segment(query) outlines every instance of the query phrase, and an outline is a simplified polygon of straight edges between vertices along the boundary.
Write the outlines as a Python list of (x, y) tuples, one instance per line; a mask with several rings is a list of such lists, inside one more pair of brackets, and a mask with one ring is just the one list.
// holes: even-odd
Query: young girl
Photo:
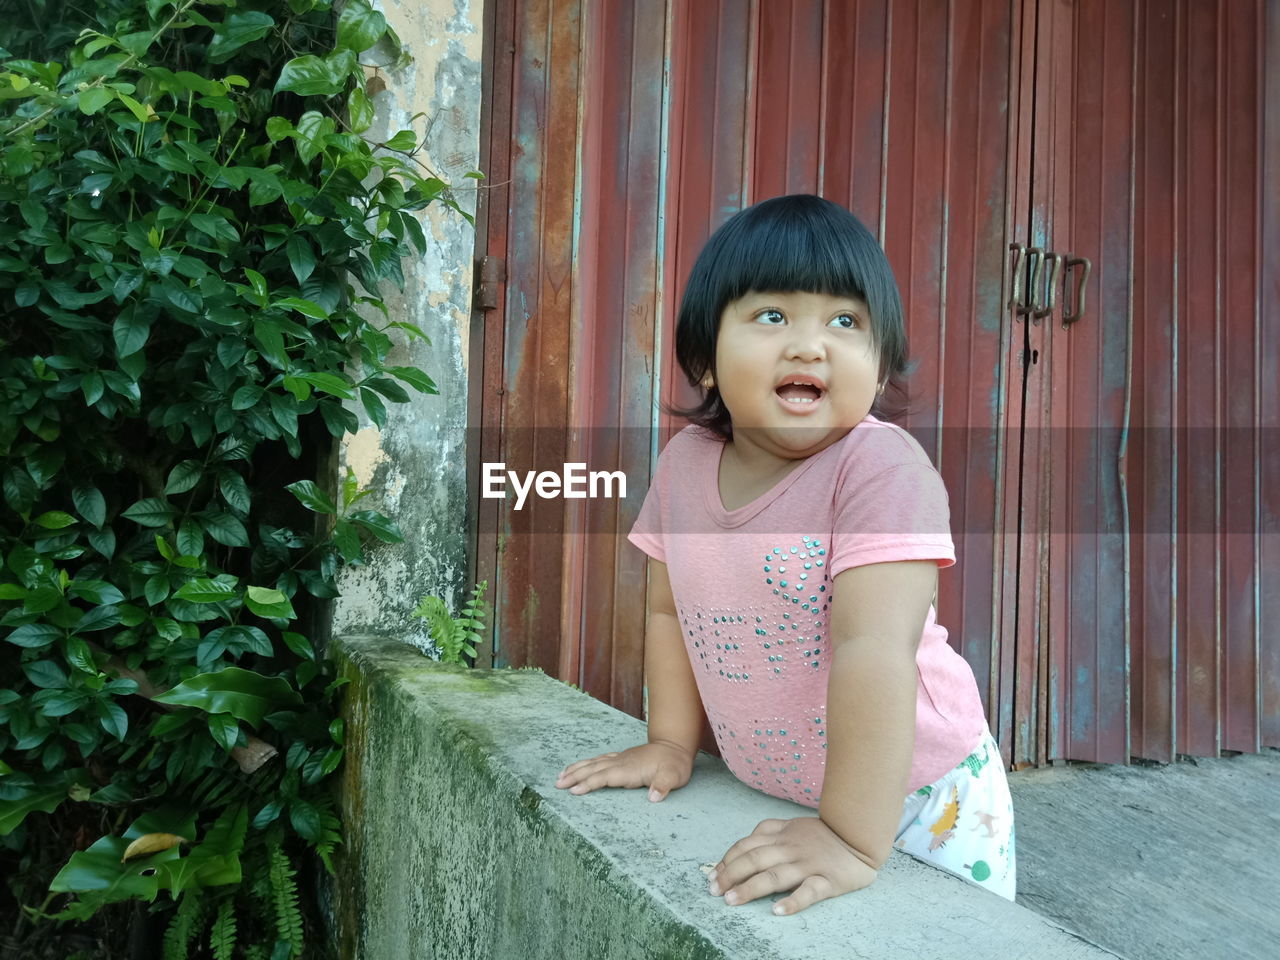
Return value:
[(870, 884), (895, 847), (1012, 900), (1015, 886), (1012, 809), (998, 747), (991, 738), (971, 668), (949, 645), (932, 607), (938, 569), (955, 563), (945, 489), (926, 455), (907, 432), (870, 415), (889, 378), (906, 370), (906, 347), (900, 299), (885, 254), (865, 227), (845, 209), (813, 195), (766, 200), (733, 216), (710, 238), (693, 268), (677, 323), (677, 360), (705, 399), (686, 415), (693, 422), (666, 445), (630, 540), (651, 557), (645, 663), (649, 694), (648, 743), (571, 764), (555, 784), (579, 795), (603, 787), (648, 787), (653, 802), (688, 782), (706, 714), (730, 771), (753, 788), (817, 809), (819, 815), (765, 821), (727, 851), (710, 876), (710, 893), (733, 905), (790, 890), (772, 909), (780, 916)]

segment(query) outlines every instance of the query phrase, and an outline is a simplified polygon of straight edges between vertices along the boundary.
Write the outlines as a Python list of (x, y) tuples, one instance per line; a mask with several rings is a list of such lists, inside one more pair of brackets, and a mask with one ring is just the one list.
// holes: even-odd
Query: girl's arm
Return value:
[(819, 901), (869, 885), (889, 855), (907, 791), (914, 743), (917, 678), (915, 655), (936, 585), (935, 561), (905, 561), (850, 568), (835, 577), (829, 635), (833, 650), (828, 687), (828, 745), (819, 817), (763, 821), (751, 835), (732, 846), (711, 876), (711, 892), (735, 904), (786, 890), (795, 891), (775, 905), (774, 913), (791, 914)]
[(690, 661), (680, 629), (666, 565), (650, 558), (647, 624), (645, 646), (645, 668), (648, 690), (648, 743), (619, 753), (609, 753), (570, 765), (560, 775), (555, 786), (582, 795), (602, 787), (650, 787), (650, 800), (657, 801), (689, 781), (705, 718)]
[(937, 568), (935, 561), (906, 561), (856, 567), (836, 577), (829, 634), (833, 643), (832, 667), (828, 683), (828, 743), (820, 817), (869, 865), (877, 869), (888, 859), (906, 796), (913, 755), (918, 677), (915, 655), (936, 586)]

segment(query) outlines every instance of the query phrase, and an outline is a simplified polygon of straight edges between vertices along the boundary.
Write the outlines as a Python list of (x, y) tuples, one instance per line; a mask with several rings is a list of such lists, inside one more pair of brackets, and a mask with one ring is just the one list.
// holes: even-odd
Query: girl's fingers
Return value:
[(734, 906), (750, 902), (758, 898), (794, 889), (805, 879), (805, 875), (794, 862), (778, 862), (755, 873), (726, 891), (724, 897), (726, 904)]
[(726, 894), (760, 872), (777, 868), (792, 857), (783, 847), (774, 844), (768, 837), (759, 837), (753, 834), (739, 841), (726, 854), (722, 862), (718, 864), (709, 878), (713, 895)]
[(566, 781), (573, 782), (593, 769), (600, 764), (618, 758), (618, 753), (609, 753), (573, 763), (560, 772), (556, 782), (558, 785)]
[(793, 915), (822, 900), (830, 898), (834, 893), (834, 889), (827, 877), (812, 875), (805, 879), (791, 895), (780, 900), (773, 906), (773, 913), (778, 916)]
[[(715, 867), (715, 872), (717, 876), (726, 872), (744, 855), (757, 848), (772, 843), (771, 838), (759, 835), (754, 832), (730, 847)], [(722, 882), (722, 889), (728, 889)]]

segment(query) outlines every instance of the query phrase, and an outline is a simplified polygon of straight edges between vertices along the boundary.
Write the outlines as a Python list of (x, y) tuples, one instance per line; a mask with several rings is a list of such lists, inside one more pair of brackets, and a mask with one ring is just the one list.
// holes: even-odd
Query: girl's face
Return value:
[(731, 417), (735, 443), (743, 443), (785, 460), (808, 457), (834, 443), (867, 416), (875, 399), (878, 385), (879, 361), (871, 335), (869, 307), (860, 299), (805, 292), (767, 293), (751, 292), (725, 306), (717, 337), (714, 382)]

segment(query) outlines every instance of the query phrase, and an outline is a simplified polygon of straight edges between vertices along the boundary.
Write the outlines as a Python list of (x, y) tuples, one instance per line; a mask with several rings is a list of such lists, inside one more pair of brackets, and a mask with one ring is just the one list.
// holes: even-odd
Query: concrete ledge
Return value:
[(734, 779), (716, 759), (702, 756), (691, 784), (659, 804), (649, 804), (643, 791), (605, 791), (578, 798), (554, 789), (554, 777), (568, 761), (642, 741), (644, 724), (535, 671), (467, 671), (435, 665), (408, 646), (384, 640), (344, 638), (334, 648), (351, 683), (347, 711), (347, 761), (343, 797), (349, 836), (335, 895), (340, 955), (345, 960), (516, 958), (646, 960), (653, 958), (875, 958), (879, 960), (971, 960), (975, 956), (1085, 960), (1115, 956), (1020, 907), (897, 853), (868, 890), (817, 905), (795, 918), (774, 918), (766, 901), (731, 909), (707, 894), (700, 865), (712, 862), (763, 818), (795, 816), (802, 808), (754, 792)]

